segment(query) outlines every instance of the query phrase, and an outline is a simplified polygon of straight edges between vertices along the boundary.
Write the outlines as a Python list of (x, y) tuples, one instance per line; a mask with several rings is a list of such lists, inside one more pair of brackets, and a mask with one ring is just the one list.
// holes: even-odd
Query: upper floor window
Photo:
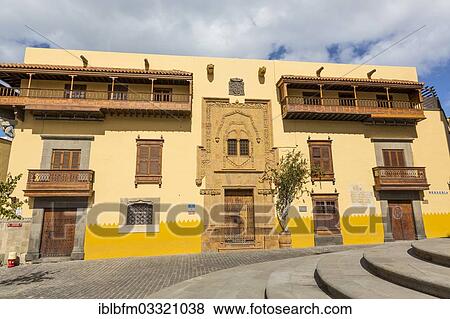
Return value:
[(237, 144), (238, 146), (238, 140), (236, 139), (228, 139), (227, 142), (227, 154), (230, 155), (237, 155), (238, 153)]
[(137, 203), (132, 203), (127, 206), (127, 212), (126, 225), (151, 225), (153, 222), (153, 205), (150, 203), (143, 203), (139, 202)]
[(228, 139), (227, 142), (227, 155), (232, 156), (240, 155), (243, 156), (249, 156), (250, 154), (250, 143), (248, 139)]
[(153, 90), (155, 91), (153, 92), (154, 96), (154, 101), (169, 102), (173, 101), (172, 100), (172, 89), (166, 88), (158, 88)]
[(159, 139), (151, 139), (145, 140), (137, 140), (137, 150), (136, 173), (135, 184), (161, 184), (162, 178), (162, 154), (163, 140)]
[(331, 141), (308, 141), (310, 154), (310, 158), (312, 174), (312, 181), (319, 180), (334, 180), (334, 175), (332, 159), (331, 145)]
[(247, 139), (241, 139), (240, 141), (239, 139), (240, 151), (240, 155), (243, 156), (248, 156), (250, 153), (250, 149), (249, 140)]
[(75, 170), (80, 168), (80, 164), (81, 150), (77, 149), (78, 150), (60, 149), (55, 149), (52, 151), (51, 168), (56, 170), (65, 169), (70, 169)]
[(128, 86), (125, 85), (115, 84), (114, 88), (114, 92), (111, 83), (108, 87), (108, 99), (117, 100), (127, 100), (128, 98)]
[(383, 156), (384, 166), (389, 167), (404, 167), (405, 165), (405, 161), (404, 150), (402, 149), (384, 149), (382, 150)]
[(64, 98), (68, 98), (85, 99), (86, 97), (86, 93), (87, 87), (86, 85), (78, 84), (73, 84), (72, 89), (70, 84), (66, 84), (65, 87), (65, 89)]

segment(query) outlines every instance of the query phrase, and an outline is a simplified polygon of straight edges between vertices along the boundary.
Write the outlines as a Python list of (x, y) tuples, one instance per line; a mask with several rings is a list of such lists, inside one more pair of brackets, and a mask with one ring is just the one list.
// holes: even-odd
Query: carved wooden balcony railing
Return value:
[(62, 196), (91, 196), (93, 192), (94, 172), (91, 170), (29, 170), (26, 189), (24, 190), (25, 196), (33, 197)]
[(375, 190), (424, 190), (429, 188), (426, 176), (424, 167), (373, 167), (373, 172), (375, 184)]
[(130, 91), (126, 92), (120, 91), (101, 91), (54, 89), (42, 89), (12, 88), (0, 87), (0, 105), (5, 105), (24, 106), (26, 110), (47, 111), (109, 112), (124, 112), (128, 110), (147, 112), (151, 112), (160, 114), (169, 113), (183, 115), (189, 115), (191, 112), (192, 96), (189, 94), (180, 94), (153, 92), (149, 91), (145, 92)]
[(328, 98), (312, 97), (294, 96), (290, 95), (283, 98), (281, 102), (282, 106), (283, 116), (286, 119), (300, 119), (323, 120), (346, 120), (361, 121), (371, 119), (402, 119), (416, 121), (424, 119), (424, 114), (421, 102), (388, 100), (370, 99), (338, 98)]

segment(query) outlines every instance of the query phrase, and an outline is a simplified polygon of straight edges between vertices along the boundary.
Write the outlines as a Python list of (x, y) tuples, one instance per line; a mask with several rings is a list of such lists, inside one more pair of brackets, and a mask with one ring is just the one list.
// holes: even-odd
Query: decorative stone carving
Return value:
[(258, 194), (263, 195), (271, 195), (272, 193), (271, 189), (258, 189)]
[(213, 195), (211, 196), (219, 195), (221, 194), (221, 190), (219, 189), (201, 189), (200, 192), (201, 195)]
[(229, 95), (239, 96), (243, 96), (245, 95), (244, 90), (244, 83), (243, 79), (237, 78), (231, 78), (229, 81)]

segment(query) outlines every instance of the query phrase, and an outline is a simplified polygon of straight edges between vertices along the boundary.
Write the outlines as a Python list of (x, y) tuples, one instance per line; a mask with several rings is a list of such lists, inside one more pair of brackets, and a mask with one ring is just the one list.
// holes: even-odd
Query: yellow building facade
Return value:
[(308, 162), (320, 166), (324, 174), (314, 177), (307, 186), (310, 193), (296, 200), (291, 207), (289, 224), (292, 248), (332, 244), (369, 244), (395, 240), (450, 236), (450, 165), (448, 125), (436, 98), (424, 96), (414, 67), (399, 67), (175, 56), (27, 48), (23, 64), (0, 64), (1, 78), (14, 88), (0, 88), (0, 106), (17, 123), (9, 157), (9, 170), (13, 175), (24, 174), (15, 193), (17, 198), (29, 198), (21, 214), (32, 219), (27, 259), (61, 256), (89, 259), (255, 249), (278, 249), (281, 245), (270, 187), (261, 177), (266, 169), (275, 165), (283, 155), (293, 149), (301, 150)]

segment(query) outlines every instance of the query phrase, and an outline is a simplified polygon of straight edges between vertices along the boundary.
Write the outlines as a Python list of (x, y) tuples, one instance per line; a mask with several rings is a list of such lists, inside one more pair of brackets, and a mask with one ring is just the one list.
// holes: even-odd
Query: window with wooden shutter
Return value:
[(405, 167), (405, 161), (404, 150), (402, 149), (383, 149), (382, 152), (383, 152), (383, 156), (384, 166), (387, 167)]
[(334, 173), (332, 159), (331, 145), (331, 141), (308, 141), (310, 153), (310, 158), (312, 174), (312, 180), (314, 181), (318, 180), (325, 181), (334, 181)]
[(162, 181), (162, 154), (163, 140), (145, 140), (141, 139), (137, 141), (137, 152), (136, 169), (135, 184), (157, 184), (161, 185)]
[(63, 169), (72, 170), (76, 170), (80, 169), (81, 150), (54, 149), (52, 152), (51, 169), (59, 170)]

